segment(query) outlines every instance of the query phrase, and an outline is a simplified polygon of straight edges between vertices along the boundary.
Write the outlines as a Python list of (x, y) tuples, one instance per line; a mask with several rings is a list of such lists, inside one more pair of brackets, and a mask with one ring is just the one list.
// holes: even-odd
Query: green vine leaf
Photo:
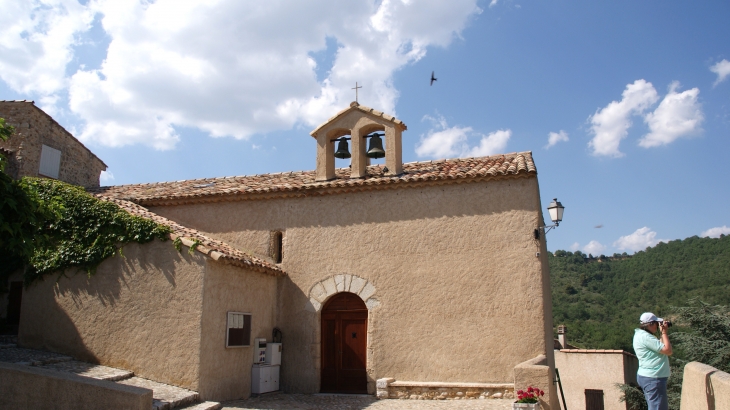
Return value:
[(173, 244), (174, 248), (179, 252), (183, 251), (182, 250), (182, 243), (181, 236), (180, 238), (179, 236), (174, 239)]
[(194, 239), (193, 242), (189, 248), (188, 253), (191, 255), (193, 255), (195, 251), (195, 250), (201, 243), (198, 239)]

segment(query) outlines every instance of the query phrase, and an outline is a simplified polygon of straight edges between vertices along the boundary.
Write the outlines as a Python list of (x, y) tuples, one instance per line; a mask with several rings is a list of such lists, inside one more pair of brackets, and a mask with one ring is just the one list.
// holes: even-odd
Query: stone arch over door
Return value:
[(357, 295), (364, 303), (368, 311), (367, 342), (366, 368), (367, 374), (367, 391), (369, 395), (375, 393), (375, 382), (372, 361), (372, 355), (371, 336), (374, 330), (371, 322), (374, 316), (373, 310), (379, 307), (380, 303), (376, 296), (377, 290), (373, 283), (356, 275), (346, 274), (337, 274), (321, 280), (313, 285), (308, 292), (309, 299), (306, 303), (305, 310), (312, 313), (313, 342), (312, 349), (313, 353), (312, 360), (318, 382), (321, 381), (321, 315), (323, 307), (333, 296), (345, 292)]
[(345, 274), (338, 274), (322, 280), (314, 284), (309, 291), (309, 300), (306, 307), (307, 311), (318, 312), (321, 310), (324, 303), (332, 296), (341, 292), (349, 292), (358, 295), (364, 302), (369, 311), (379, 306), (379, 302), (375, 295), (377, 290), (373, 283), (365, 279), (355, 275)]

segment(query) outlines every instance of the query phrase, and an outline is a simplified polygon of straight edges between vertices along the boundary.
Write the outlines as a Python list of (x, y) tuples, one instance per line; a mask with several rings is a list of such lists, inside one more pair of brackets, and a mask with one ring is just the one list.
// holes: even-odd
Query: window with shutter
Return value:
[(58, 179), (60, 166), (61, 155), (61, 151), (58, 150), (45, 145), (42, 145), (41, 157), (39, 170), (39, 174), (51, 178)]
[(245, 347), (250, 346), (251, 326), (251, 314), (238, 312), (228, 312), (227, 317), (226, 347)]

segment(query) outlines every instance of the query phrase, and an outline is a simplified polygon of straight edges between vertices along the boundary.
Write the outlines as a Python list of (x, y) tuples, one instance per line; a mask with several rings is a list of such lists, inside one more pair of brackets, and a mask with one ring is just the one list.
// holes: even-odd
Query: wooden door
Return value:
[(603, 390), (585, 389), (586, 410), (604, 410), (604, 394)]
[(17, 281), (19, 282), (11, 282), (9, 292), (8, 298), (7, 313), (7, 321), (8, 325), (18, 326), (20, 318), (20, 311), (22, 303), (23, 282)]
[(321, 319), (322, 343), (321, 392), (352, 393), (367, 393), (366, 357), (367, 335), (367, 309), (364, 303), (358, 296), (351, 293), (341, 293), (332, 297), (324, 306)]

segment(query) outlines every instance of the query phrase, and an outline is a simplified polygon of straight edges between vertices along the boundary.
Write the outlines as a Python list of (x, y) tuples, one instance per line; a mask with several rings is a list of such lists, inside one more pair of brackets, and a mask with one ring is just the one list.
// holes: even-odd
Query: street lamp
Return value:
[(553, 223), (553, 225), (544, 226), (534, 230), (534, 235), (535, 239), (540, 239), (540, 231), (542, 230), (545, 234), (559, 225), (563, 217), (564, 207), (555, 197), (547, 208), (550, 218)]

